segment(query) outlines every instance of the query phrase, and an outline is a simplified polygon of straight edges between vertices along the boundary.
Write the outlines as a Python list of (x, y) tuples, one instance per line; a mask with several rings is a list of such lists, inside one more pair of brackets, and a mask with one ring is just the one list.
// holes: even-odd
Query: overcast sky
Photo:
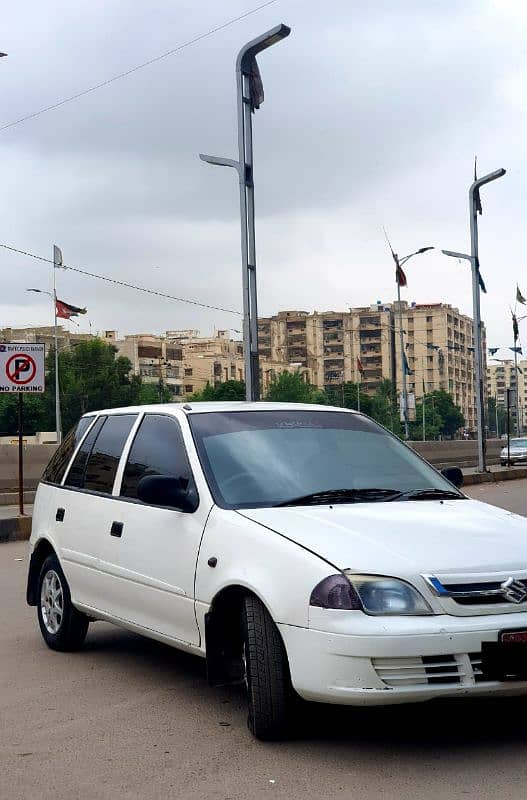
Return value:
[[(54, 241), (62, 247), (65, 263), (159, 290), (236, 310), (242, 308), (237, 179), (233, 171), (202, 164), (197, 152), (236, 156), (235, 56), (242, 44), (281, 21), (292, 27), (291, 36), (258, 58), (267, 99), (254, 119), (259, 314), (270, 315), (281, 309), (337, 310), (394, 299), (394, 270), (382, 233), (383, 223), (401, 256), (426, 244), (465, 252), (469, 251), (468, 192), (476, 152), (481, 174), (505, 167), (508, 175), (482, 190), (483, 215), (480, 219), (480, 260), (488, 292), (481, 302), (490, 346), (511, 344), (509, 305), (514, 303), (516, 280), (527, 296), (527, 266), (524, 253), (527, 110), (527, 5), (519, 0), (376, 0), (279, 0), (275, 4), (147, 68), (77, 100), (0, 133), (1, 192), (0, 241), (50, 258)], [(3, 8), (0, 49), (10, 55), (0, 61), (0, 121), (3, 125), (172, 48), (260, 4), (254, 0), (96, 0), (20, 0)], [(59, 273), (58, 297), (86, 307), (94, 330), (116, 328), (120, 334), (192, 327), (209, 334), (215, 328), (241, 328), (236, 316), (145, 295), (69, 272)], [(37, 295), (25, 294), (25, 287), (51, 288), (51, 267), (0, 249), (1, 286), (0, 325), (48, 324), (53, 310)], [(408, 263), (407, 301), (450, 303), (471, 314), (469, 266), (432, 252)], [(80, 330), (88, 330), (87, 318), (82, 318)]]

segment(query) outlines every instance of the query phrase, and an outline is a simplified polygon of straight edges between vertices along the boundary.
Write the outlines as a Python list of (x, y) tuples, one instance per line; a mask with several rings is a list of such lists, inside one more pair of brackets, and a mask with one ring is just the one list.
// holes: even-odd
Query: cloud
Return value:
[[(525, 14), (518, 2), (380, 2), (373, 4), (336, 0), (330, 7), (284, 0), (254, 16), (132, 76), (2, 133), (4, 200), (2, 240), (48, 256), (55, 241), (63, 247), (66, 261), (96, 272), (234, 309), (241, 307), (237, 176), (230, 170), (209, 167), (198, 160), (199, 151), (233, 157), (236, 153), (234, 57), (241, 44), (282, 19), (293, 27), (291, 37), (259, 57), (267, 98), (254, 120), (258, 266), (260, 310), (267, 315), (285, 307), (334, 308), (391, 299), (394, 290), (392, 268), (380, 227), (385, 224), (401, 253), (429, 243), (464, 250), (468, 248), (467, 194), (475, 151), (483, 172), (507, 166), (507, 178), (484, 190), (480, 255), (489, 293), (482, 305), (492, 341), (509, 343), (508, 305), (521, 274), (522, 201), (525, 169)], [(7, 9), (2, 46), (10, 55), (0, 66), (1, 107), (7, 121), (68, 95), (168, 49), (249, 8), (248, 2), (167, 4), (158, 0), (145, 5), (83, 0), (71, 5), (30, 1)], [(87, 304), (95, 325), (127, 332), (186, 327), (240, 326), (227, 315), (145, 296), (66, 272), (60, 281), (67, 300)], [(409, 265), (409, 299), (449, 302), (471, 312), (470, 282), (462, 268), (433, 252)], [(22, 299), (27, 282), (50, 285), (47, 266), (0, 252), (3, 277), (3, 318), (13, 323), (32, 317)], [(43, 313), (34, 305), (35, 321)]]

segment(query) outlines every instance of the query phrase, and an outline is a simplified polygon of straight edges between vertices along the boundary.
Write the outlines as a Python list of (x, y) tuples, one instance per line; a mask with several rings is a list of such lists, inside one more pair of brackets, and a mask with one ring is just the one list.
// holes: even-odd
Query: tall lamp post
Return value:
[(403, 265), (410, 259), (415, 256), (426, 252), (434, 248), (431, 246), (422, 247), (410, 254), (400, 258), (393, 250), (388, 239), (390, 250), (396, 266), (396, 278), (399, 326), (400, 354), (402, 385), (402, 410), (405, 434), (405, 439), (409, 439), (408, 397), (407, 390), (407, 363), (404, 348), (403, 323), (401, 299), (400, 288), (407, 285), (406, 275), (402, 269)]
[(469, 192), (471, 251), (470, 255), (442, 249), (443, 254), (454, 258), (467, 260), (471, 263), (473, 310), (475, 375), (476, 393), (478, 455), (478, 472), (486, 472), (486, 451), (485, 428), (484, 393), (482, 357), (482, 346), (480, 300), (480, 290), (486, 291), (480, 271), (477, 214), (482, 212), (479, 191), (482, 186), (499, 178), (506, 174), (506, 170), (501, 168), (473, 181), (470, 187)]
[[(56, 428), (56, 438), (57, 444), (61, 444), (62, 436), (60, 397), (59, 372), (58, 345), (57, 313), (57, 302), (55, 284), (53, 292), (36, 288), (30, 288), (25, 291), (43, 294), (45, 294), (52, 298), (54, 310), (54, 339), (55, 373), (55, 406)], [(54, 268), (54, 279), (55, 277), (55, 266)]]
[(263, 88), (256, 59), (256, 55), (288, 36), (291, 30), (288, 26), (281, 24), (244, 45), (238, 54), (236, 68), (238, 123), (238, 160), (200, 154), (200, 159), (210, 164), (230, 167), (237, 170), (239, 178), (241, 235), (243, 303), (244, 324), (243, 331), (245, 368), (246, 396), (247, 401), (259, 400), (259, 367), (256, 262), (252, 124), (252, 113), (259, 108), (264, 99)]

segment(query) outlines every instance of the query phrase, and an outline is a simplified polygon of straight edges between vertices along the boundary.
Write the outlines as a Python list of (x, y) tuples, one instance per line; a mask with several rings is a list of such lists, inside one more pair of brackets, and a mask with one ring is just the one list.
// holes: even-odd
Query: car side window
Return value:
[(94, 443), (106, 419), (106, 416), (99, 416), (95, 423), (84, 440), (68, 472), (65, 482), (65, 486), (79, 488), (83, 488), (85, 474), (86, 464)]
[(133, 414), (109, 415), (96, 438), (86, 463), (83, 488), (88, 490), (111, 494), (117, 470), (123, 449), (137, 416)]
[(64, 475), (64, 473), (75, 450), (87, 429), (93, 423), (93, 417), (83, 417), (73, 429), (71, 429), (61, 444), (54, 453), (43, 474), (42, 480), (51, 483), (60, 484)]
[(188, 487), (194, 487), (194, 481), (185, 446), (178, 422), (172, 417), (160, 415), (145, 415), (134, 439), (123, 474), (120, 496), (130, 498), (137, 499), (137, 486), (142, 477), (158, 475), (180, 478), (185, 482)]

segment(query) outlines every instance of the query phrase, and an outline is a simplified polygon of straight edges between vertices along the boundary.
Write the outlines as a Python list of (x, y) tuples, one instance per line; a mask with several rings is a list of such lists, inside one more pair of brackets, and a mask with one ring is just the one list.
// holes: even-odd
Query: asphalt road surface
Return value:
[[(386, 709), (349, 709), (305, 704), (294, 739), (276, 744), (262, 744), (252, 739), (247, 730), (243, 693), (239, 688), (211, 689), (206, 685), (203, 661), (102, 623), (92, 625), (83, 651), (73, 654), (54, 653), (45, 647), (38, 630), (35, 610), (25, 605), (26, 543), (0, 544), (0, 800), (108, 800), (162, 800), (251, 800), (255, 798), (386, 800), (494, 800), (499, 797), (524, 800), (527, 793), (527, 700), (452, 701)], [(471, 487), (469, 494), (527, 514), (527, 480), (495, 486)]]

